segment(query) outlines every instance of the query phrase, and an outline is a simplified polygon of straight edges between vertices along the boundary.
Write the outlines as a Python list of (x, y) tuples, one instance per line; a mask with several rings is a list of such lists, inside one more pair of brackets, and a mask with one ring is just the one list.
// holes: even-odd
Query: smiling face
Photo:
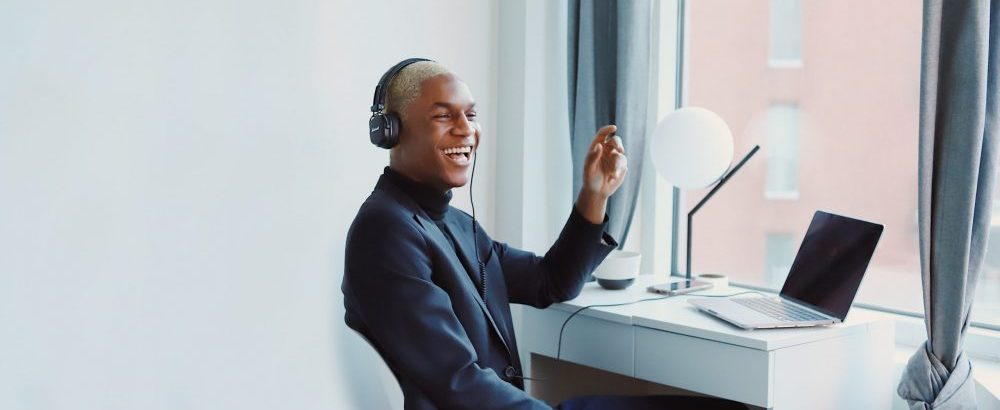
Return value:
[(468, 182), (472, 159), (478, 145), (480, 134), (479, 126), (476, 119), (475, 102), (466, 84), (451, 74), (441, 74), (422, 81), (420, 96), (407, 106), (400, 129), (399, 144), (391, 150), (390, 167), (413, 180), (443, 191), (463, 186)]

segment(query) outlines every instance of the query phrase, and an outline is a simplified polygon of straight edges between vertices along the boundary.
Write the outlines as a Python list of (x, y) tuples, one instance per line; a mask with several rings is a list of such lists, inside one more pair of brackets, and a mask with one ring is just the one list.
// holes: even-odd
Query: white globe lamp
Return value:
[(688, 213), (687, 225), (686, 274), (690, 280), (691, 274), (691, 237), (693, 216), (742, 165), (760, 149), (756, 145), (739, 163), (730, 169), (734, 151), (734, 145), (731, 131), (722, 118), (710, 110), (697, 107), (683, 107), (672, 112), (661, 120), (654, 131), (649, 146), (649, 156), (657, 173), (674, 186), (683, 189), (703, 188), (715, 184), (711, 191)]

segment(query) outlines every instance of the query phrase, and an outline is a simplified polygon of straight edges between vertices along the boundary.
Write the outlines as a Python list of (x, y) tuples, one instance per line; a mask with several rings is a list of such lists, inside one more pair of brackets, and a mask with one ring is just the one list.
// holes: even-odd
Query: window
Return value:
[(796, 199), (798, 195), (798, 181), (797, 177), (798, 163), (799, 117), (799, 108), (793, 104), (774, 104), (768, 108), (767, 119), (767, 133), (764, 151), (766, 155), (766, 163), (765, 196), (770, 199)]
[(984, 263), (979, 281), (977, 285), (975, 298), (973, 302), (973, 311), (971, 319), (974, 322), (986, 323), (1000, 326), (1000, 182), (995, 187), (989, 241)]
[(797, 247), (793, 235), (782, 233), (767, 233), (765, 240), (766, 257), (765, 276), (765, 285), (771, 288), (780, 289), (789, 272), (797, 251)]
[[(816, 209), (882, 223), (885, 230), (859, 292), (856, 302), (916, 314), (923, 312), (917, 225), (917, 167), (920, 55), (922, 8), (921, 3), (871, 3), (858, 0), (811, 2), (773, 0), (770, 5), (714, 0), (685, 2), (682, 89), (683, 105), (709, 108), (726, 120), (734, 135), (736, 161), (758, 143), (762, 149), (695, 215), (692, 254), (693, 273), (726, 273), (734, 283), (779, 289)], [(971, 316), (974, 323), (1000, 327), (1000, 193), (999, 189), (992, 238)], [(705, 190), (682, 190), (677, 212), (683, 216), (709, 191)], [(800, 59), (806, 53), (810, 58), (808, 66), (793, 70), (772, 70), (772, 59)], [(685, 218), (681, 217), (675, 226), (678, 233), (677, 268), (683, 272)]]
[(774, 67), (798, 67), (802, 65), (802, 36), (803, 32), (802, 9), (802, 0), (770, 0), (769, 33), (769, 66)]

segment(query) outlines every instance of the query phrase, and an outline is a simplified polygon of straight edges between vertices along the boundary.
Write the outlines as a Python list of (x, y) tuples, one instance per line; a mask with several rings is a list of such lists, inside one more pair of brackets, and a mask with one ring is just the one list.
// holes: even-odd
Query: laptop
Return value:
[(745, 329), (821, 326), (843, 322), (846, 317), (883, 231), (882, 225), (825, 212), (817, 211), (814, 215), (778, 297), (697, 298), (688, 301), (700, 310)]

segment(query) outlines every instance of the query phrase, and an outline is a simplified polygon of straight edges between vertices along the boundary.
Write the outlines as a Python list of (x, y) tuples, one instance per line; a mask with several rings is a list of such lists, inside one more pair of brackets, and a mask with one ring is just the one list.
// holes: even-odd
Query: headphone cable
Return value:
[(486, 276), (485, 265), (481, 259), (478, 247), (478, 234), (476, 216), (473, 194), (472, 187), (474, 179), (478, 152), (470, 153), (473, 157), (473, 168), (469, 183), (469, 190), (470, 202), (472, 213), (472, 227), (474, 238), (474, 252), (476, 255), (480, 278), (479, 291), (481, 297), (484, 303), (486, 303)]
[[(470, 202), (472, 213), (472, 226), (474, 237), (474, 249), (479, 267), (480, 282), (479, 291), (484, 304), (486, 303), (486, 275), (485, 264), (482, 262), (478, 248), (478, 234), (475, 209), (472, 188), (478, 155), (478, 151), (473, 154), (473, 168), (469, 183), (469, 190)], [(542, 378), (534, 378), (515, 374), (510, 377), (524, 380), (539, 381), (546, 380)]]

